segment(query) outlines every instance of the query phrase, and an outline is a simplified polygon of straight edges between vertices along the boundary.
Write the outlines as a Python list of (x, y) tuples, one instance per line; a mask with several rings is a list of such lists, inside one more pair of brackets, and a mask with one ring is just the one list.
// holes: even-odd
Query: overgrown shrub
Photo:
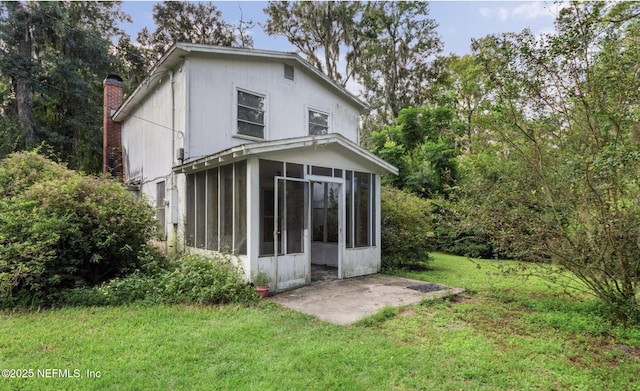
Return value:
[(214, 304), (236, 302), (245, 302), (252, 301), (255, 297), (255, 291), (249, 284), (243, 281), (241, 269), (232, 262), (230, 256), (218, 255), (214, 256), (188, 255), (183, 257), (177, 268), (168, 275), (164, 289), (164, 301), (171, 303), (185, 303)]
[(3, 306), (26, 305), (47, 305), (52, 299), (52, 294), (63, 289), (85, 286), (92, 286), (132, 272), (141, 266), (139, 254), (145, 251), (146, 243), (155, 235), (156, 227), (153, 210), (147, 203), (134, 200), (119, 183), (108, 179), (88, 176), (72, 171), (33, 152), (16, 153), (0, 162), (0, 302)]
[(140, 271), (121, 278), (116, 278), (97, 286), (90, 288), (80, 288), (67, 291), (60, 295), (60, 304), (80, 306), (93, 306), (135, 304), (219, 304), (232, 303), (245, 304), (255, 302), (258, 298), (253, 288), (242, 278), (243, 274), (240, 268), (234, 264), (229, 256), (217, 255), (206, 256), (202, 255), (187, 255), (176, 260), (166, 269), (160, 269), (156, 268), (148, 274)]
[(11, 197), (22, 193), (36, 183), (54, 179), (62, 179), (73, 175), (73, 171), (69, 170), (63, 165), (57, 163), (35, 152), (13, 153), (7, 158), (0, 161), (0, 195), (2, 198)]
[(494, 257), (494, 250), (490, 239), (476, 223), (468, 218), (468, 207), (464, 200), (452, 199), (446, 200), (441, 198), (431, 200), (436, 236), (436, 249), (446, 253), (475, 258), (482, 258), (489, 259)]
[(429, 252), (434, 250), (434, 236), (431, 213), (432, 209), (430, 202), (407, 192), (390, 187), (383, 186), (381, 192), (381, 199), (382, 221), (381, 225), (382, 247), (382, 269), (403, 268), (423, 268), (427, 266), (430, 259)]

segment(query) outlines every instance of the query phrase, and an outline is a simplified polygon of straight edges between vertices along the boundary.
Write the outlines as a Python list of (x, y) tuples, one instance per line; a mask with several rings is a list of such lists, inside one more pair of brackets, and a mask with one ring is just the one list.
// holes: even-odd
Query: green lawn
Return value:
[[(0, 380), (0, 390), (208, 390), (212, 389), (353, 390), (425, 389), (444, 390), (527, 390), (629, 390), (640, 389), (640, 328), (625, 329), (608, 325), (595, 314), (596, 304), (588, 300), (579, 300), (559, 294), (541, 280), (498, 277), (492, 273), (496, 261), (472, 261), (436, 253), (432, 271), (404, 273), (408, 277), (466, 288), (472, 292), (452, 300), (426, 303), (396, 311), (395, 316), (377, 317), (372, 326), (357, 325), (345, 327), (328, 324), (268, 302), (252, 308), (231, 307), (209, 308), (170, 306), (70, 309), (0, 315), (0, 369), (33, 370), (33, 378)], [(68, 370), (80, 378), (51, 378), (56, 372), (50, 369)], [(99, 372), (99, 377), (88, 378), (86, 370)]]

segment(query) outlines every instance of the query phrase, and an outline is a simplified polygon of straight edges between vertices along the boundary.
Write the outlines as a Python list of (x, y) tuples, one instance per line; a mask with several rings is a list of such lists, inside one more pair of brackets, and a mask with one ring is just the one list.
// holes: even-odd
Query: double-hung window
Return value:
[(255, 94), (240, 90), (237, 90), (237, 130), (238, 134), (248, 136), (259, 138), (264, 138), (265, 118), (265, 97), (260, 95)]
[(309, 135), (321, 135), (329, 133), (329, 114), (323, 113), (313, 110), (308, 110)]

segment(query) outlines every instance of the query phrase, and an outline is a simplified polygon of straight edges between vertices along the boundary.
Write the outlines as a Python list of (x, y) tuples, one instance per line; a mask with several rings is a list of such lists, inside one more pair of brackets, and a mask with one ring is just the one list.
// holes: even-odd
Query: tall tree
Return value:
[[(528, 32), (487, 37), (476, 42), (474, 48), (489, 78), (496, 100), (492, 120), (485, 123), (502, 147), (501, 160), (514, 169), (499, 175), (487, 176), (482, 198), (487, 222), (500, 242), (519, 242), (531, 248), (541, 247), (542, 260), (549, 258), (572, 272), (588, 289), (605, 303), (613, 315), (624, 322), (640, 322), (640, 240), (640, 186), (637, 178), (640, 167), (639, 119), (640, 115), (640, 81), (638, 77), (640, 45), (640, 5), (636, 3), (573, 2), (561, 11), (556, 22), (557, 33), (539, 38)], [(504, 216), (498, 222), (494, 216)]]
[(447, 196), (455, 186), (459, 175), (456, 158), (459, 152), (455, 141), (463, 131), (463, 126), (452, 108), (441, 106), (424, 106), (416, 108), (409, 107), (402, 110), (394, 125), (387, 126), (380, 130), (371, 132), (371, 150), (378, 155), (399, 168), (399, 175), (384, 178), (397, 188), (406, 189), (422, 197), (431, 197), (437, 195)]
[(124, 84), (124, 94), (127, 95), (133, 91), (139, 85), (140, 85), (146, 76), (150, 65), (146, 56), (146, 51), (138, 45), (131, 42), (131, 37), (126, 34), (121, 34), (115, 47), (115, 55), (119, 61), (117, 73), (123, 78)]
[(164, 1), (153, 6), (153, 19), (157, 29), (152, 33), (145, 27), (138, 35), (137, 40), (145, 50), (148, 63), (151, 64), (157, 60), (174, 44), (178, 42), (185, 42), (225, 46), (252, 47), (253, 43), (250, 35), (246, 33), (246, 29), (252, 26), (251, 22), (240, 21), (239, 26), (235, 27), (223, 20), (221, 11), (213, 4), (200, 2), (196, 3), (177, 1)]
[(127, 20), (128, 16), (120, 11), (119, 3), (62, 1), (58, 2), (5, 2), (1, 3), (0, 35), (2, 55), (0, 62), (0, 74), (9, 81), (15, 95), (4, 95), (1, 104), (7, 117), (18, 117), (23, 136), (16, 148), (32, 147), (38, 139), (45, 142), (74, 168), (78, 168), (95, 173), (100, 169), (102, 93), (102, 81), (106, 75), (121, 67), (120, 63), (113, 53), (111, 38), (124, 34), (117, 26), (118, 21)]
[(461, 120), (465, 123), (466, 131), (464, 137), (461, 141), (464, 147), (470, 151), (474, 143), (478, 141), (473, 139), (482, 131), (477, 123), (478, 113), (480, 109), (489, 107), (490, 103), (487, 97), (487, 90), (485, 76), (480, 62), (477, 57), (469, 55), (459, 56), (453, 54), (445, 57), (440, 57), (436, 60), (441, 68), (439, 78), (434, 87), (434, 95), (433, 99), (447, 105), (451, 105)]
[(0, 39), (4, 42), (6, 47), (1, 64), (3, 71), (11, 78), (16, 97), (15, 102), (19, 123), (22, 129), (22, 137), (27, 148), (31, 148), (37, 144), (38, 138), (35, 131), (35, 126), (33, 118), (33, 81), (31, 80), (33, 61), (33, 25), (32, 14), (29, 9), (19, 2), (4, 2), (5, 9), (0, 20), (2, 28), (0, 32)]
[(418, 2), (367, 2), (363, 12), (359, 28), (358, 42), (353, 55), (357, 57), (356, 68), (358, 80), (365, 88), (365, 94), (372, 107), (377, 109), (385, 122), (390, 124), (399, 114), (401, 109), (410, 106), (419, 106), (424, 103), (426, 92), (430, 82), (436, 76), (433, 72), (432, 62), (442, 49), (442, 44), (436, 32), (437, 25), (435, 21), (429, 18), (428, 2)]
[[(270, 1), (265, 11), (269, 18), (263, 28), (268, 35), (281, 35), (286, 37), (306, 58), (313, 65), (332, 79), (344, 86), (353, 77), (353, 56), (341, 57), (341, 48), (353, 54), (353, 47), (356, 43), (357, 35), (357, 23), (362, 7), (358, 2), (339, 1), (311, 2)], [(347, 60), (345, 67), (341, 67), (341, 62)]]

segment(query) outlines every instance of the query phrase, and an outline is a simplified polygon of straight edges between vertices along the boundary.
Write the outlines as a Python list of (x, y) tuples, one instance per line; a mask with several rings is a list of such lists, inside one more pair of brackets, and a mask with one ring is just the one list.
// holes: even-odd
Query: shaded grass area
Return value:
[(398, 273), (407, 277), (469, 289), (471, 293), (456, 298), (426, 302), (402, 309), (387, 308), (356, 325), (345, 327), (332, 325), (268, 302), (249, 308), (231, 306), (211, 307), (172, 306), (89, 308), (0, 315), (0, 367), (19, 369), (54, 368), (100, 371), (100, 378), (52, 378), (0, 379), (0, 389), (79, 390), (126, 390), (296, 389), (386, 390), (390, 389), (465, 390), (527, 389), (628, 390), (640, 389), (640, 329), (611, 326), (596, 315), (597, 303), (588, 299), (571, 298), (551, 288), (542, 280), (499, 277), (490, 271), (495, 261), (473, 261), (436, 253), (431, 271)]

